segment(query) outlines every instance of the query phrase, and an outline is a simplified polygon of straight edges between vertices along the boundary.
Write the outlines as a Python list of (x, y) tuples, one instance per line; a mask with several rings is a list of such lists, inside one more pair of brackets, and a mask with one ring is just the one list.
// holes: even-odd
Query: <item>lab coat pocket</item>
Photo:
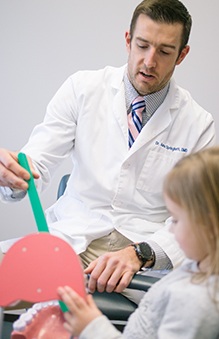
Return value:
[(163, 181), (165, 176), (180, 158), (182, 158), (182, 154), (173, 153), (165, 154), (161, 152), (150, 151), (148, 156), (145, 161), (137, 182), (137, 189), (142, 191), (154, 193), (161, 193), (162, 189)]

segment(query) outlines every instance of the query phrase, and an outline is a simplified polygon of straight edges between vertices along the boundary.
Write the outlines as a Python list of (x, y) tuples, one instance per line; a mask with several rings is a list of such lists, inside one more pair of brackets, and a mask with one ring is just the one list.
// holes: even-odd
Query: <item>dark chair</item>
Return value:
[[(131, 301), (123, 295), (114, 292), (110, 293), (104, 292), (103, 293), (95, 292), (93, 296), (97, 305), (102, 312), (106, 315), (117, 328), (122, 331), (126, 323), (128, 318), (131, 314), (137, 307), (135, 303)], [(129, 286), (128, 287), (133, 289), (147, 291), (151, 286), (153, 284), (161, 278), (150, 276), (140, 275), (136, 274), (133, 278)], [(57, 198), (63, 195), (70, 175), (66, 173), (61, 179), (59, 184)]]

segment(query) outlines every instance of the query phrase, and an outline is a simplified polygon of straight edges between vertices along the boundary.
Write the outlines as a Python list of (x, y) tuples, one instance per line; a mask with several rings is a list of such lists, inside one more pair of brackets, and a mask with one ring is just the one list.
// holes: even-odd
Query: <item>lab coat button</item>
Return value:
[(130, 167), (130, 163), (125, 163), (123, 167), (124, 169), (128, 169)]

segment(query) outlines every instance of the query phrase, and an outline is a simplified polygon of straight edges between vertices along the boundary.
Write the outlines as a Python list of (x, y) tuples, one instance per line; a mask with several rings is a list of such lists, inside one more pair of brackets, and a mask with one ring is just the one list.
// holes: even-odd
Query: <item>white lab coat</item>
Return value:
[(107, 67), (97, 71), (81, 71), (69, 77), (56, 94), (49, 104), (44, 122), (35, 128), (27, 145), (23, 148), (23, 152), (30, 155), (41, 174), (43, 184), (48, 183), (56, 167), (65, 158), (71, 155), (73, 163), (73, 170), (65, 194), (52, 206), (45, 212), (52, 233), (60, 232), (64, 234), (78, 253), (83, 252), (91, 241), (111, 232), (114, 228), (133, 241), (146, 241), (150, 239), (154, 241), (164, 250), (171, 260), (174, 266), (180, 262), (182, 254), (170, 233), (166, 231), (164, 224), (168, 215), (162, 196), (162, 183), (165, 175), (179, 159), (185, 156), (215, 143), (215, 131), (212, 116), (202, 108), (193, 100), (188, 92), (178, 86), (171, 80), (169, 92), (165, 100), (142, 130), (132, 148), (128, 150), (128, 132), (123, 79), (126, 65), (120, 68)]

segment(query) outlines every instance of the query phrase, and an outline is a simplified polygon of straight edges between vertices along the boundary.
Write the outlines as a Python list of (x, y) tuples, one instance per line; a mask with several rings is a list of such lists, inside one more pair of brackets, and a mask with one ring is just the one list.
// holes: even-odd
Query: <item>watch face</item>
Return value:
[(144, 243), (139, 243), (139, 245), (138, 243), (141, 254), (143, 260), (146, 261), (151, 260), (153, 256), (152, 250), (150, 246), (146, 243), (142, 242)]

